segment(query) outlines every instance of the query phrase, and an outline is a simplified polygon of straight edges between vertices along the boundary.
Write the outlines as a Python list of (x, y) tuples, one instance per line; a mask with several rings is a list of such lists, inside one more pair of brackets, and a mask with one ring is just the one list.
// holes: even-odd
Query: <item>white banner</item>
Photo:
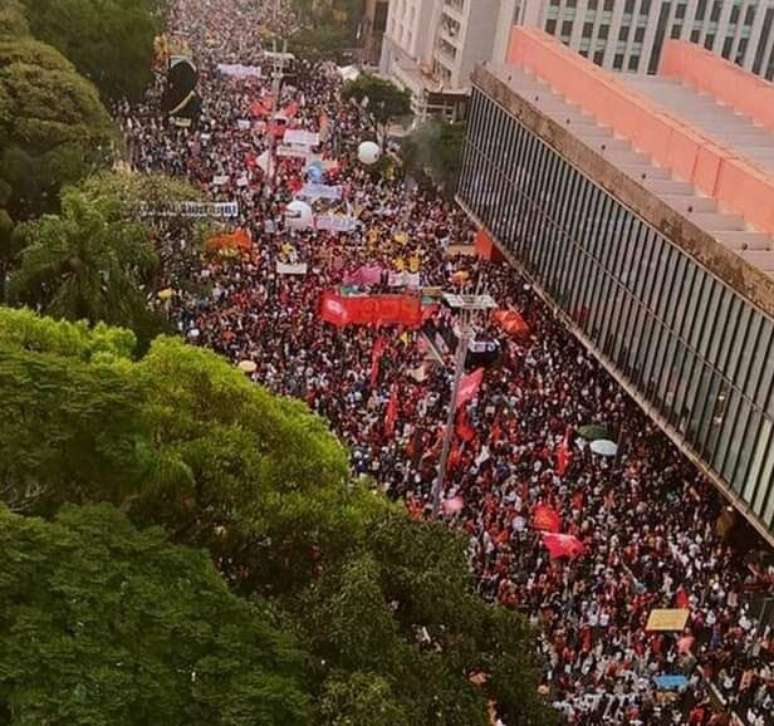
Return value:
[(155, 210), (146, 204), (140, 205), (139, 212), (140, 216), (178, 216), (199, 218), (200, 217), (229, 218), (237, 217), (239, 214), (238, 202), (216, 203), (182, 202), (163, 209)]
[(306, 275), (308, 271), (308, 264), (306, 263), (287, 264), (278, 261), (276, 264), (276, 273), (284, 275)]
[(285, 144), (294, 144), (311, 147), (319, 145), (320, 141), (318, 133), (308, 131), (299, 129), (290, 129), (285, 132), (283, 139)]
[(224, 75), (237, 78), (246, 78), (250, 77), (259, 78), (262, 76), (262, 69), (257, 66), (248, 66), (240, 64), (218, 64), (217, 70)]
[(277, 157), (287, 157), (300, 158), (308, 161), (314, 155), (309, 151), (308, 147), (299, 147), (287, 145), (278, 145), (276, 151)]
[(229, 182), (229, 175), (218, 175), (213, 177), (212, 182), (212, 186), (221, 186)]
[(297, 196), (301, 197), (305, 197), (312, 200), (321, 198), (335, 201), (341, 199), (342, 191), (340, 186), (330, 186), (322, 184), (306, 183)]
[(237, 121), (237, 127), (241, 130), (248, 130), (251, 128), (251, 124), (250, 120), (245, 119), (241, 119)]
[(319, 230), (325, 230), (339, 232), (349, 232), (355, 229), (359, 224), (358, 220), (353, 217), (343, 215), (327, 214), (327, 215), (317, 215), (315, 227)]
[(401, 287), (418, 288), (421, 286), (420, 277), (420, 273), (410, 273), (406, 271), (402, 272), (389, 272), (389, 287)]

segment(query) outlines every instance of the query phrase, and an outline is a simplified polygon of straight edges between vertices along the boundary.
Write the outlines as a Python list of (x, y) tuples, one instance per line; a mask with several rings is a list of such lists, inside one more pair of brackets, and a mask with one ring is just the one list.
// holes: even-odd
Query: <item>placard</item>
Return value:
[(646, 631), (682, 631), (686, 624), (690, 613), (689, 609), (655, 609), (650, 612), (646, 627)]
[(293, 264), (278, 262), (276, 264), (276, 271), (278, 274), (289, 275), (306, 275), (308, 271), (308, 263), (299, 263)]
[(318, 133), (300, 129), (289, 129), (284, 132), (284, 144), (293, 144), (311, 147), (319, 146), (320, 141)]

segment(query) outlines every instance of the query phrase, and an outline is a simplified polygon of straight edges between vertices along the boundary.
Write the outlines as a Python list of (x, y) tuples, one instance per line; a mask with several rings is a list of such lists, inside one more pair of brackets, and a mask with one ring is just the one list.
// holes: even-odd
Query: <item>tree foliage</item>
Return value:
[(160, 329), (160, 323), (154, 321), (145, 301), (150, 293), (158, 260), (147, 229), (143, 224), (122, 219), (110, 219), (110, 210), (72, 188), (62, 194), (61, 214), (43, 216), (37, 220), (20, 225), (15, 233), (22, 241), (19, 263), (9, 279), (8, 296), (11, 301), (29, 305), (54, 317), (76, 321), (85, 320), (93, 324), (101, 321), (129, 328), (150, 335)]
[(307, 697), (302, 686), (303, 658), (292, 640), (276, 627), (268, 611), (231, 594), (204, 553), (169, 544), (161, 528), (136, 531), (125, 517), (107, 505), (95, 507), (67, 507), (51, 522), (14, 515), (0, 508), (0, 538), (5, 561), (0, 581), (0, 598), (5, 604), (0, 624), (0, 721), (11, 724), (179, 724), (206, 723), (227, 726), (307, 723)]
[[(413, 522), (402, 509), (358, 482), (348, 481), (347, 454), (322, 421), (298, 401), (273, 396), (220, 357), (171, 338), (157, 337), (144, 357), (133, 361), (124, 332), (108, 336), (104, 327), (93, 330), (48, 321), (35, 325), (26, 313), (0, 314), (0, 398), (10, 403), (0, 433), (0, 481), (19, 484), (2, 495), (22, 497), (31, 480), (43, 495), (27, 509), (47, 515), (63, 502), (107, 501), (120, 506), (137, 526), (162, 525), (177, 543), (206, 548), (237, 595), (266, 597), (285, 615), (309, 655), (306, 673), (315, 723), (342, 726), (364, 723), (485, 726), (492, 698), (513, 726), (551, 723), (550, 715), (537, 698), (530, 629), (518, 614), (485, 604), (473, 591), (464, 540), (438, 523)], [(482, 687), (469, 681), (472, 674), (485, 673), (489, 681)], [(22, 327), (20, 334), (2, 330), (9, 325)]]
[(465, 123), (449, 123), (441, 119), (433, 119), (420, 126), (403, 141), (402, 154), (407, 170), (414, 174), (427, 174), (434, 184), (450, 195), (455, 192), (461, 172), (463, 147), (465, 138)]
[(408, 91), (400, 89), (392, 82), (364, 72), (357, 79), (347, 82), (342, 89), (342, 96), (346, 101), (353, 100), (364, 107), (376, 131), (385, 132), (388, 125), (397, 118), (408, 115), (411, 111), (411, 98)]
[(77, 74), (71, 64), (54, 48), (27, 37), (14, 37), (0, 34), (0, 206), (5, 207), (12, 218), (19, 219), (55, 208), (58, 191), (63, 184), (74, 182), (109, 161), (115, 136), (111, 121), (92, 84)]
[(138, 99), (150, 82), (154, 38), (162, 26), (162, 12), (167, 2), (159, 0), (102, 0), (98, 3), (91, 0), (23, 0), (32, 32), (39, 39), (53, 46), (74, 63), (79, 72), (91, 80), (105, 97), (115, 99), (125, 98)]

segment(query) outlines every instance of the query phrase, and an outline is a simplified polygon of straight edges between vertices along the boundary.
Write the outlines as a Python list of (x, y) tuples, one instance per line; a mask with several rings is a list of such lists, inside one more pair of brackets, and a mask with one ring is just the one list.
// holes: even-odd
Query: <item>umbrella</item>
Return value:
[(594, 441), (600, 439), (606, 439), (609, 435), (608, 431), (603, 425), (595, 424), (590, 424), (579, 427), (577, 431), (580, 436), (589, 441)]
[(460, 496), (456, 496), (443, 501), (443, 507), (444, 511), (448, 514), (452, 514), (456, 513), (460, 511), (464, 508), (464, 499)]
[(257, 365), (254, 361), (248, 360), (243, 360), (238, 364), (238, 368), (244, 372), (248, 374), (255, 372), (257, 369)]
[(157, 296), (159, 300), (165, 301), (170, 299), (174, 295), (174, 291), (170, 288), (166, 288), (158, 292)]
[(617, 454), (618, 448), (614, 442), (606, 439), (598, 439), (590, 443), (590, 449), (595, 453), (607, 457), (613, 457)]

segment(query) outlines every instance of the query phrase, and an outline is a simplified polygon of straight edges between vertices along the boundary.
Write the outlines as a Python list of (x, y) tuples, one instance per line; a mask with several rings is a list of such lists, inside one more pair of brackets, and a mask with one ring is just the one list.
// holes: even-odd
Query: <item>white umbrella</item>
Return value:
[(257, 368), (257, 364), (253, 361), (249, 360), (243, 360), (238, 364), (238, 368), (244, 372), (248, 374), (255, 372)]
[(590, 449), (595, 453), (607, 457), (614, 457), (617, 453), (618, 447), (614, 442), (604, 439), (599, 439), (590, 443)]

